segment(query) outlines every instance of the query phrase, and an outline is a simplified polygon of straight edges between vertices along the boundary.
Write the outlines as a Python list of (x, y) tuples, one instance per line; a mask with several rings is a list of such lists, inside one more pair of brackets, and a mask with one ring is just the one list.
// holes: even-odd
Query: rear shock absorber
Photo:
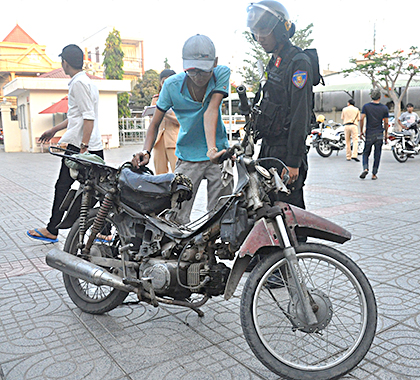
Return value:
[(83, 248), (82, 253), (84, 254), (88, 254), (93, 243), (93, 242), (97, 235), (102, 229), (105, 223), (105, 220), (108, 215), (113, 203), (113, 196), (111, 193), (107, 193), (102, 201), (97, 214), (95, 218), (91, 229), (91, 233), (85, 247)]
[(86, 185), (83, 192), (82, 197), (80, 209), (80, 217), (79, 238), (79, 248), (81, 249), (83, 248), (83, 244), (84, 238), (86, 231), (86, 226), (87, 218), (90, 206), (91, 192), (92, 188), (90, 185)]

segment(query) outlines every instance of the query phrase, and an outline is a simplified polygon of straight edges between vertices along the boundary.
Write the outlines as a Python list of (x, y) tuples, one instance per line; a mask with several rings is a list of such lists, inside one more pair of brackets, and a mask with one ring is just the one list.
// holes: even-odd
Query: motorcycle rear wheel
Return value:
[(403, 152), (403, 148), (401, 143), (397, 142), (392, 148), (392, 151), (395, 158), (398, 162), (403, 163), (407, 161), (408, 160), (408, 156), (407, 154)]
[[(115, 308), (123, 302), (129, 293), (104, 285), (98, 286), (81, 279), (63, 273), (63, 278), (66, 290), (72, 301), (83, 311), (92, 314), (102, 314)], [(112, 218), (108, 216), (106, 219), (104, 228), (100, 233), (104, 239), (100, 239), (94, 244), (104, 244), (101, 248), (111, 252), (112, 249), (116, 249), (121, 244), (119, 230)], [(74, 255), (78, 252), (79, 235), (80, 225), (78, 219), (71, 229), (67, 237), (63, 250)], [(87, 224), (87, 231), (85, 235), (85, 243), (87, 242), (93, 222), (99, 209), (93, 209), (89, 212)], [(103, 268), (111, 272), (115, 271), (115, 268)]]
[(327, 140), (323, 139), (321, 139), (318, 143), (316, 147), (316, 150), (319, 155), (326, 158), (327, 157), (329, 157), (332, 153), (332, 149), (330, 144)]
[[(374, 338), (377, 321), (377, 309), (373, 291), (367, 279), (361, 270), (353, 261), (337, 250), (321, 244), (303, 244), (296, 248), (299, 263), (309, 292), (320, 308), (316, 315), (319, 323), (317, 332), (308, 332), (307, 328), (298, 327), (299, 317), (297, 302), (293, 303), (290, 298), (289, 293), (291, 286), (283, 276), (287, 263), (282, 251), (269, 255), (259, 262), (250, 275), (244, 287), (241, 304), (241, 319), (243, 331), (249, 346), (260, 361), (269, 369), (278, 375), (288, 379), (301, 380), (328, 380), (337, 378), (349, 372), (362, 360), (368, 351)], [(278, 280), (273, 283), (273, 276), (277, 276)]]

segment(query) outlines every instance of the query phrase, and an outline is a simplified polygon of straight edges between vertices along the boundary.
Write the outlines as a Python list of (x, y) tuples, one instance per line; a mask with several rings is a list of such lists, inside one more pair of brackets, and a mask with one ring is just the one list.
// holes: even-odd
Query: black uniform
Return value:
[(308, 133), (313, 105), (313, 97), (312, 88), (313, 76), (311, 63), (309, 57), (298, 48), (288, 42), (281, 51), (279, 57), (272, 57), (267, 67), (267, 81), (263, 89), (264, 96), (261, 105), (261, 112), (256, 123), (258, 135), (263, 138), (259, 157), (276, 157), (290, 167), (299, 168), (299, 177), (295, 182), (288, 186), (291, 191), (291, 195), (279, 194), (278, 199), (305, 209), (303, 194), (303, 188), (308, 168), (305, 141)]

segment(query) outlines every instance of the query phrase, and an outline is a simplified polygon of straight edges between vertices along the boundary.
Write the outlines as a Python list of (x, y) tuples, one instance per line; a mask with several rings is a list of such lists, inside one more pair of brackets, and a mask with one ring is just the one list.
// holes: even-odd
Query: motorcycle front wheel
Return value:
[(319, 155), (323, 157), (329, 157), (332, 153), (332, 149), (330, 143), (325, 139), (321, 139), (318, 143), (316, 147), (316, 150)]
[(359, 138), (358, 145), (358, 155), (364, 154), (363, 153), (365, 145), (365, 141), (363, 139)]
[(259, 262), (247, 279), (242, 296), (241, 305), (241, 322), (245, 337), (250, 347), (259, 360), (269, 369), (278, 375), (288, 379), (301, 380), (328, 380), (337, 378), (347, 373), (361, 361), (368, 351), (374, 338), (377, 321), (377, 309), (373, 291), (367, 279), (359, 267), (350, 259), (339, 251), (321, 244), (302, 244), (296, 248), (298, 260), (308, 292), (318, 308), (315, 314), (318, 322), (315, 326), (307, 326), (298, 300), (290, 298), (294, 287), (288, 279), (288, 265), (282, 251), (269, 255)]
[(395, 158), (398, 162), (403, 163), (407, 161), (408, 157), (408, 155), (407, 154), (403, 152), (403, 147), (401, 143), (399, 142), (398, 142), (392, 147), (392, 151)]
[[(128, 293), (106, 285), (98, 286), (81, 279), (63, 273), (63, 278), (66, 290), (72, 301), (83, 311), (92, 314), (102, 314), (115, 308), (121, 304), (127, 298)], [(92, 255), (117, 258), (118, 248), (121, 244), (119, 229), (111, 217), (107, 216), (104, 225), (93, 245), (91, 251)], [(78, 251), (80, 224), (78, 219), (71, 229), (65, 242), (64, 251), (76, 255)], [(92, 209), (89, 213), (87, 223), (87, 230), (84, 239), (85, 245), (90, 235), (92, 226), (98, 210), (99, 209)], [(108, 271), (114, 273), (120, 269), (117, 268), (103, 268)]]

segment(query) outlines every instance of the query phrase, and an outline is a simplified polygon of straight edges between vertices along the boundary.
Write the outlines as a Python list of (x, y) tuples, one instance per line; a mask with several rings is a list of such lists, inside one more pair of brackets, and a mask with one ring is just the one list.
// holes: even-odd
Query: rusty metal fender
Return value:
[(330, 221), (298, 207), (288, 204), (283, 203), (282, 205), (285, 221), (290, 233), (294, 231), (297, 236), (302, 232), (304, 236), (322, 239), (343, 244), (345, 242), (351, 239), (351, 233), (345, 229)]
[(261, 247), (272, 246), (280, 246), (279, 240), (272, 223), (264, 218), (257, 221), (244, 241), (237, 253), (236, 259), (229, 276), (225, 290), (224, 298), (227, 300), (231, 298), (247, 266), (252, 258)]

